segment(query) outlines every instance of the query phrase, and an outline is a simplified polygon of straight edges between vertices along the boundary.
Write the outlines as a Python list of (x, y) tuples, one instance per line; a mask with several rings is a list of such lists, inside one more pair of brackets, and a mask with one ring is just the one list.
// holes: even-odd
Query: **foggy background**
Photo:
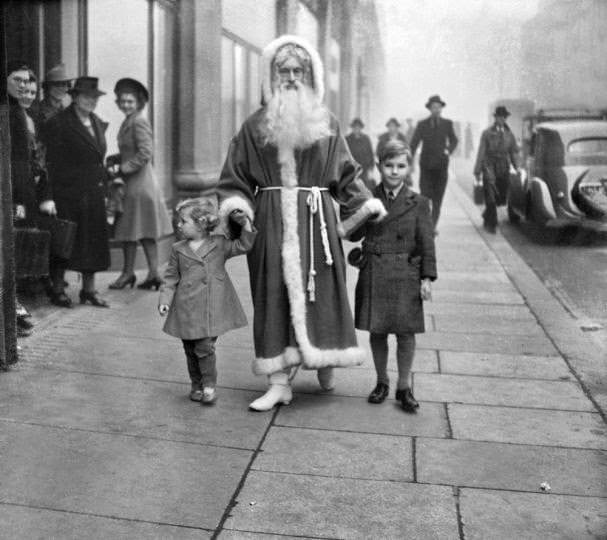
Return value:
[(529, 98), (539, 107), (572, 106), (607, 107), (604, 90), (607, 86), (605, 25), (607, 21), (607, 3), (581, 0), (377, 0), (379, 26), (384, 28), (383, 43), (385, 55), (387, 97), (384, 117), (395, 116), (402, 120), (411, 116), (415, 121), (427, 114), (424, 105), (429, 95), (438, 93), (447, 103), (444, 116), (457, 120), (473, 122), (478, 127), (484, 127), (489, 121), (489, 103), (501, 98)]

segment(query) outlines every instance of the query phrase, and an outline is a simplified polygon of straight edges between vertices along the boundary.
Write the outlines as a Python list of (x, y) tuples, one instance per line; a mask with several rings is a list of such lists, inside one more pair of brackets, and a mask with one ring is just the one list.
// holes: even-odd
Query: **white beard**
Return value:
[(265, 115), (265, 122), (262, 126), (262, 132), (266, 143), (273, 144), (279, 148), (281, 154), (286, 151), (291, 151), (308, 147), (320, 139), (331, 135), (329, 124), (330, 117), (328, 111), (319, 101), (310, 87), (296, 82), (297, 89), (287, 88), (287, 84), (280, 85), (267, 105)]

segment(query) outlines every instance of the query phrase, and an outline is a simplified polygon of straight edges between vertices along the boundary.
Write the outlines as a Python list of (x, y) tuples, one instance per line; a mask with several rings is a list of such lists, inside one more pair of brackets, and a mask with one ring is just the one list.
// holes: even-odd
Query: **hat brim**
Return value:
[(72, 96), (73, 97), (76, 95), (80, 94), (84, 94), (91, 95), (95, 97), (99, 97), (103, 95), (106, 95), (106, 92), (99, 90), (86, 90), (80, 89), (72, 88), (68, 90), (68, 94)]
[(494, 117), (501, 117), (506, 118), (512, 115), (510, 114), (512, 113), (505, 111), (507, 112), (503, 112), (503, 111), (501, 112), (494, 112)]
[(114, 92), (117, 96), (122, 93), (139, 92), (143, 97), (146, 103), (149, 102), (149, 93), (146, 87), (140, 82), (134, 79), (130, 78), (124, 78), (117, 81), (117, 82), (114, 88)]
[(444, 107), (446, 106), (446, 103), (444, 101), (440, 100), (431, 100), (433, 101), (428, 101), (425, 106), (427, 109), (431, 109), (430, 108), (433, 103), (437, 103)]

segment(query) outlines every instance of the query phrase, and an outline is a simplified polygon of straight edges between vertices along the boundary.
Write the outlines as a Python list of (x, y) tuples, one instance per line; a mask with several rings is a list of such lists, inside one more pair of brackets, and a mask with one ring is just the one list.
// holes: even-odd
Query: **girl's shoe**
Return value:
[(157, 292), (164, 281), (157, 277), (152, 277), (154, 278), (149, 278), (137, 286), (138, 289), (149, 290), (153, 289), (154, 288)]
[(397, 389), (396, 392), (395, 399), (401, 402), (402, 409), (408, 412), (413, 413), (419, 408), (419, 404), (414, 397), (412, 392), (410, 388), (405, 388), (403, 389)]
[(216, 400), (217, 399), (216, 392), (215, 388), (211, 387), (205, 387), (202, 391), (202, 397), (201, 402), (205, 405), (209, 405), (213, 404)]
[(197, 388), (196, 389), (192, 389), (189, 395), (189, 399), (195, 402), (201, 402), (203, 398), (203, 392), (201, 389)]
[(97, 291), (88, 292), (83, 290), (79, 292), (80, 304), (85, 304), (88, 300), (93, 306), (98, 307), (109, 308), (109, 304), (102, 298), (99, 295)]
[(131, 289), (134, 287), (136, 280), (136, 276), (134, 273), (129, 276), (121, 276), (108, 286), (109, 289), (119, 289), (117, 290), (124, 289), (128, 285), (130, 285)]
[(271, 410), (275, 405), (280, 404), (288, 405), (292, 399), (292, 391), (287, 374), (283, 372), (278, 372), (270, 375), (269, 379), (270, 383), (270, 387), (266, 393), (261, 397), (252, 402), (248, 407), (252, 410), (261, 412)]

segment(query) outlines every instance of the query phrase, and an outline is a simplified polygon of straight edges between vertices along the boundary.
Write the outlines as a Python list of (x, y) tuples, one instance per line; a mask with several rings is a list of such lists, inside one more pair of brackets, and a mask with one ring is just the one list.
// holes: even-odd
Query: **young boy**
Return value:
[(361, 258), (354, 264), (361, 269), (356, 287), (355, 316), (355, 328), (370, 331), (370, 343), (377, 375), (377, 385), (368, 397), (369, 403), (381, 404), (389, 394), (389, 380), (387, 372), (388, 349), (387, 334), (395, 334), (397, 341), (398, 382), (395, 396), (406, 412), (414, 412), (419, 406), (412, 393), (410, 381), (410, 374), (415, 352), (415, 334), (424, 332), (424, 320), (422, 300), (429, 300), (431, 296), (431, 282), (437, 278), (433, 230), (429, 199), (410, 191), (411, 180), (410, 175), (411, 155), (407, 146), (398, 140), (387, 144), (378, 157), (382, 181), (373, 194), (382, 201), (389, 213), (380, 223), (369, 223), (352, 235), (352, 241), (363, 238)]

